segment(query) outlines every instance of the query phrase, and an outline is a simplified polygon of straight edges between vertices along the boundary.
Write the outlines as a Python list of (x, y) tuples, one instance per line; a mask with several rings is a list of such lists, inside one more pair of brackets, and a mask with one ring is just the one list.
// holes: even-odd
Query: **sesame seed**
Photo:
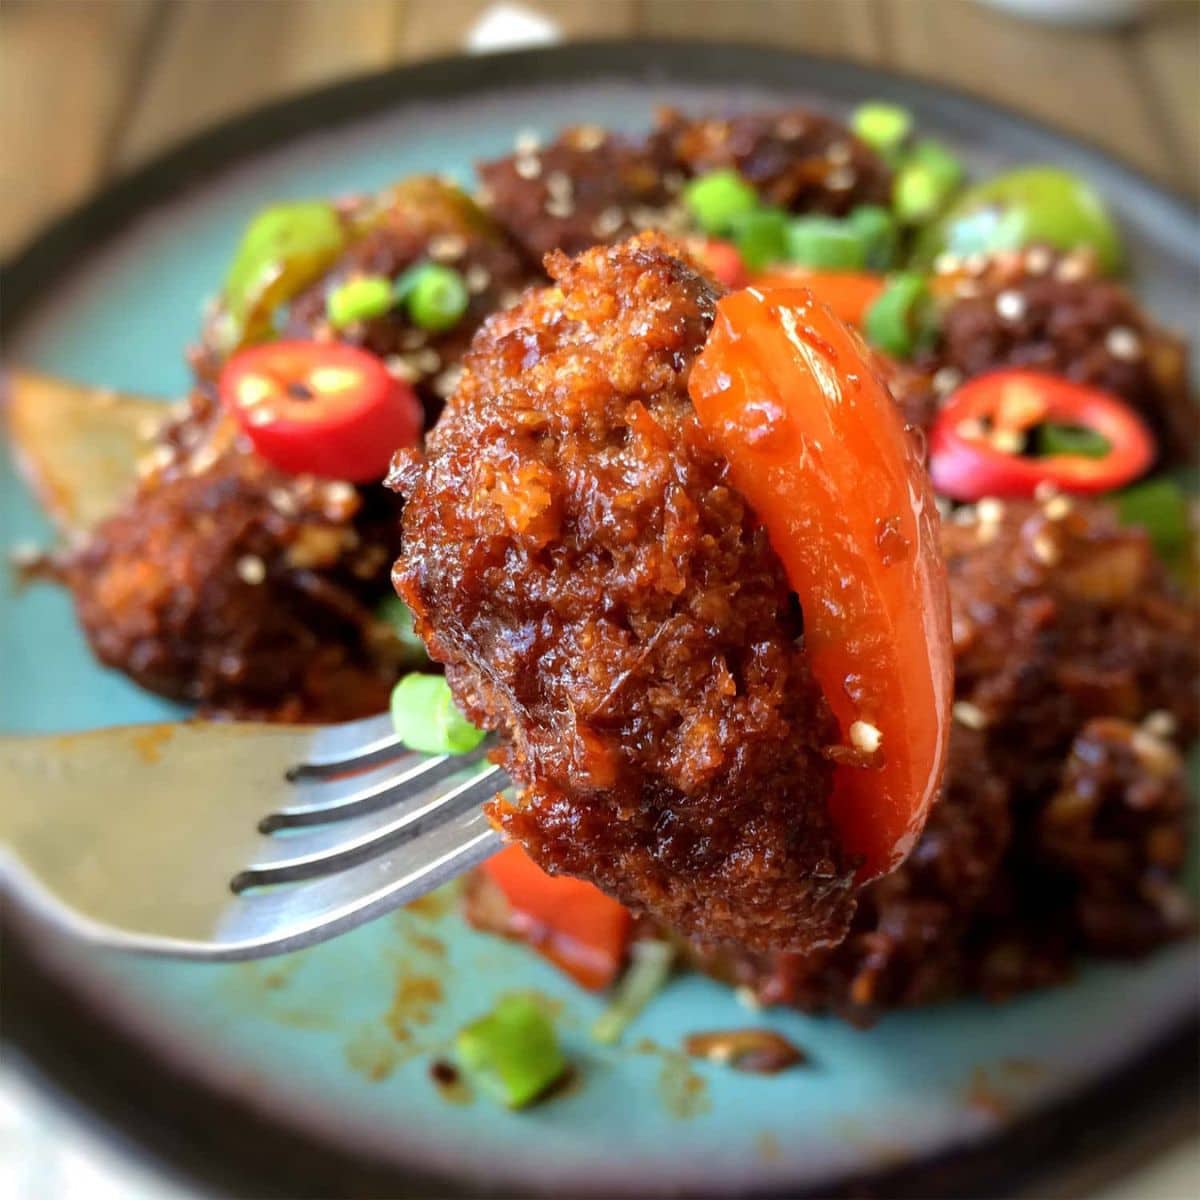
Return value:
[(1061, 559), (1061, 552), (1055, 539), (1048, 532), (1043, 531), (1036, 534), (1033, 538), (1031, 544), (1032, 553), (1037, 560), (1047, 566), (1056, 566)]
[(1027, 437), (1021, 430), (1002, 428), (994, 431), (990, 439), (991, 445), (999, 452), (1012, 455), (1018, 455), (1025, 449)]
[(962, 261), (960, 257), (950, 252), (943, 252), (936, 256), (933, 265), (935, 274), (946, 275), (957, 273), (962, 268)]
[(238, 558), (236, 565), (236, 571), (240, 579), (245, 583), (252, 586), (261, 584), (266, 578), (266, 565), (258, 555), (248, 554)]
[(544, 205), (544, 210), (548, 216), (558, 219), (565, 219), (571, 216), (575, 210), (572, 200), (551, 197)]
[(428, 331), (421, 329), (412, 329), (404, 332), (399, 340), (399, 346), (402, 351), (410, 351), (420, 349), (428, 343)]
[(599, 125), (590, 124), (577, 127), (572, 131), (571, 140), (576, 149), (586, 152), (594, 151), (606, 142), (608, 135), (606, 130)]
[(775, 128), (776, 134), (785, 140), (796, 140), (804, 135), (808, 122), (804, 116), (793, 113), (789, 113), (779, 118), (776, 123)]
[(418, 371), (425, 374), (431, 374), (441, 369), (442, 361), (440, 355), (430, 347), (413, 354), (409, 360)]
[(1137, 728), (1130, 737), (1130, 744), (1139, 761), (1153, 773), (1162, 777), (1170, 776), (1178, 767), (1179, 759), (1173, 748), (1166, 742), (1143, 728)]
[(763, 1006), (756, 992), (748, 986), (742, 985), (735, 989), (734, 995), (736, 1000), (742, 1007), (755, 1012), (760, 1011)]
[(419, 378), (420, 372), (404, 357), (400, 355), (392, 355), (385, 358), (384, 363), (389, 373), (396, 379), (402, 382), (413, 383)]
[(476, 295), (485, 292), (491, 282), (491, 274), (482, 264), (471, 264), (464, 274), (464, 281), (469, 292)]
[(525, 129), (518, 132), (514, 140), (514, 148), (518, 154), (531, 154), (537, 151), (542, 144), (540, 135), (536, 131), (529, 129)]
[(1011, 322), (1020, 321), (1027, 313), (1027, 301), (1023, 294), (1014, 290), (1005, 290), (997, 295), (994, 304), (996, 312), (1003, 320)]
[(462, 377), (463, 369), (460, 364), (455, 364), (441, 372), (433, 381), (433, 391), (442, 398), (447, 398), (452, 395)]
[(977, 502), (976, 509), (978, 519), (985, 524), (997, 524), (1003, 519), (1005, 512), (1005, 505), (1002, 501), (994, 497), (984, 497)]
[(592, 233), (599, 238), (608, 238), (617, 232), (625, 222), (625, 216), (622, 209), (614, 206), (603, 210), (597, 217), (592, 226)]
[(268, 495), (268, 500), (272, 507), (282, 515), (288, 517), (296, 515), (300, 509), (296, 497), (286, 487), (276, 487), (269, 490)]
[(334, 481), (325, 485), (322, 499), (325, 504), (342, 505), (354, 502), (357, 498), (357, 492), (353, 485), (344, 481)]
[(840, 140), (829, 145), (825, 152), (825, 157), (828, 162), (834, 165), (846, 165), (852, 160), (852, 148), (848, 142)]
[(1122, 361), (1131, 362), (1141, 358), (1143, 350), (1142, 341), (1135, 331), (1125, 326), (1118, 326), (1110, 329), (1105, 338), (1105, 348), (1111, 356)]
[(1047, 519), (1054, 521), (1059, 521), (1065, 518), (1072, 510), (1073, 506), (1069, 497), (1060, 494), (1052, 497), (1043, 504), (1042, 510)]
[(540, 159), (535, 156), (520, 156), (515, 159), (514, 170), (519, 177), (526, 180), (532, 180), (541, 176), (542, 166)]
[(521, 291), (514, 289), (505, 289), (498, 298), (499, 306), (503, 309), (510, 308), (518, 302), (521, 297)]
[(1072, 254), (1061, 260), (1055, 271), (1055, 278), (1062, 282), (1078, 282), (1087, 277), (1090, 272), (1089, 262), (1086, 257), (1078, 254)]
[(1028, 274), (1037, 276), (1046, 274), (1050, 269), (1053, 263), (1053, 255), (1046, 247), (1033, 247), (1026, 252), (1024, 260), (1024, 267)]
[(563, 171), (553, 171), (546, 177), (545, 184), (547, 190), (552, 197), (558, 199), (569, 200), (573, 195), (574, 189), (572, 179)]
[(1176, 734), (1178, 726), (1177, 721), (1173, 714), (1165, 710), (1154, 710), (1147, 715), (1142, 723), (1142, 727), (1149, 735), (1162, 739), (1169, 739)]
[(466, 239), (462, 236), (457, 234), (442, 234), (431, 238), (428, 246), (429, 254), (433, 259), (443, 262), (454, 261), (462, 257), (467, 247)]
[(977, 731), (987, 728), (988, 724), (988, 719), (984, 711), (974, 704), (967, 701), (960, 700), (953, 703), (952, 712), (954, 720), (965, 727)]
[(847, 166), (838, 166), (825, 177), (825, 186), (831, 191), (846, 191), (853, 187), (857, 180), (857, 173), (851, 168)]
[(962, 382), (963, 378), (962, 372), (952, 366), (944, 366), (936, 371), (932, 379), (932, 386), (939, 397), (947, 396), (956, 390)]
[(859, 720), (852, 723), (849, 730), (850, 741), (855, 748), (865, 753), (872, 754), (878, 750), (882, 743), (882, 733), (875, 725)]

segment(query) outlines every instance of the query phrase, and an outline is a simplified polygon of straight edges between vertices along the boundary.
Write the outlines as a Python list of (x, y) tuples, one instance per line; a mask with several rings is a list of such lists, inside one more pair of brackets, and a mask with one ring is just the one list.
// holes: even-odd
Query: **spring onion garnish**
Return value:
[(665, 985), (669, 977), (675, 954), (675, 948), (668, 942), (652, 939), (634, 941), (630, 949), (630, 965), (619, 982), (612, 1002), (593, 1024), (591, 1034), (596, 1041), (606, 1044), (617, 1043), (627, 1027), (647, 1004)]
[(455, 1040), (456, 1055), (463, 1070), (475, 1078), (479, 1086), (510, 1108), (522, 1108), (532, 1103), (562, 1076), (568, 1067), (559, 1045), (554, 1026), (542, 1006), (528, 996), (513, 995), (502, 998), (493, 1011), (462, 1029)]
[(426, 754), (461, 754), (474, 750), (487, 735), (467, 721), (458, 710), (446, 681), (442, 676), (414, 673), (405, 676), (396, 684), (391, 697), (391, 716), (397, 736), (411, 749)]

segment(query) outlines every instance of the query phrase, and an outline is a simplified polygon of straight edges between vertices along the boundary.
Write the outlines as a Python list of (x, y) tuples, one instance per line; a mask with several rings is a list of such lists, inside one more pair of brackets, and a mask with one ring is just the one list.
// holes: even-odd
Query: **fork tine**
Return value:
[(289, 770), (289, 778), (297, 779), (353, 770), (396, 758), (408, 752), (407, 748), (396, 735), (390, 714), (325, 727), (314, 731), (307, 748), (306, 759)]
[(331, 937), (423, 895), (486, 859), (502, 847), (502, 841), (480, 809), (459, 813), (424, 837), (407, 843), (387, 856), (356, 865), (328, 877), (246, 893), (233, 900), (215, 935), (218, 941), (231, 943), (229, 958), (256, 957), (269, 945), (271, 953), (294, 950)]
[(505, 778), (501, 767), (488, 764), (456, 786), (445, 791), (438, 790), (430, 798), (408, 806), (397, 816), (390, 810), (349, 819), (316, 830), (278, 839), (279, 855), (252, 863), (233, 878), (232, 887), (237, 891), (329, 874), (383, 854), (402, 841), (419, 841), (424, 845), (430, 826), (444, 824), (446, 818), (479, 805), (502, 786)]
[(259, 824), (260, 833), (271, 833), (289, 827), (317, 824), (357, 816), (411, 799), (433, 784), (461, 771), (479, 759), (486, 747), (468, 756), (454, 755), (427, 756), (415, 754), (351, 776), (308, 777), (298, 780), (291, 794), (298, 799), (266, 815)]

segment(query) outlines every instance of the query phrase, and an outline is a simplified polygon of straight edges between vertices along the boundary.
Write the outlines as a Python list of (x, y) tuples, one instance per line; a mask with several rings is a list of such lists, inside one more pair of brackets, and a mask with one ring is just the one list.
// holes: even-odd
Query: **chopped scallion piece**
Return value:
[(1088, 458), (1103, 458), (1111, 452), (1112, 447), (1108, 439), (1096, 431), (1080, 426), (1059, 424), (1047, 422), (1040, 425), (1036, 432), (1036, 451), (1039, 456), (1065, 455)]
[(385, 276), (361, 276), (347, 280), (330, 291), (326, 298), (327, 315), (334, 328), (341, 329), (355, 322), (369, 320), (387, 313), (394, 305), (393, 284)]
[(758, 206), (758, 197), (754, 188), (734, 169), (723, 169), (700, 176), (686, 186), (683, 193), (684, 201), (701, 229), (710, 236), (722, 236), (730, 233), (734, 219), (743, 214), (753, 212)]
[(878, 152), (885, 154), (897, 148), (911, 133), (913, 126), (913, 117), (909, 111), (900, 106), (882, 102), (870, 102), (860, 105), (851, 116), (851, 128), (858, 137)]
[(788, 227), (788, 257), (796, 264), (817, 269), (854, 271), (866, 268), (867, 244), (863, 236), (846, 221), (824, 216), (807, 216), (793, 220)]
[(731, 228), (732, 238), (745, 267), (753, 272), (760, 270), (769, 264), (787, 259), (789, 218), (782, 210), (764, 208), (741, 214), (733, 219)]
[(467, 722), (456, 706), (448, 685), (442, 676), (413, 673), (403, 677), (394, 687), (391, 698), (391, 715), (397, 736), (411, 749), (426, 754), (462, 754), (475, 749), (487, 734)]
[(1170, 561), (1187, 547), (1191, 534), (1188, 501), (1185, 491), (1172, 479), (1159, 477), (1137, 484), (1117, 494), (1114, 499), (1121, 522), (1128, 525), (1139, 526), (1145, 530), (1160, 555)]
[(917, 144), (906, 158), (896, 175), (893, 185), (893, 209), (900, 220), (908, 224), (918, 224), (930, 219), (939, 212), (962, 181), (964, 172), (960, 161), (937, 142), (924, 141)]
[(618, 985), (616, 993), (611, 1003), (592, 1025), (591, 1034), (596, 1041), (606, 1044), (616, 1043), (627, 1027), (647, 1004), (665, 985), (669, 977), (675, 954), (674, 948), (670, 943), (653, 939), (643, 939), (634, 942), (630, 949), (630, 963)]
[(848, 224), (865, 242), (865, 266), (872, 272), (886, 272), (894, 265), (898, 242), (898, 233), (894, 217), (888, 210), (879, 206), (865, 205), (854, 209), (847, 219)]
[(536, 1001), (526, 996), (514, 995), (503, 998), (493, 1011), (462, 1029), (456, 1038), (456, 1053), (462, 1069), (477, 1079), (480, 1086), (510, 1108), (522, 1108), (532, 1103), (563, 1075), (567, 1066), (549, 1016)]
[(386, 597), (379, 605), (376, 611), (377, 618), (392, 628), (405, 653), (405, 659), (413, 661), (415, 666), (417, 662), (427, 659), (424, 644), (415, 632), (412, 610), (397, 596), (393, 594)]
[(907, 358), (929, 341), (935, 333), (932, 297), (923, 275), (901, 273), (890, 278), (885, 289), (868, 309), (864, 321), (864, 331), (869, 342), (894, 358)]
[(461, 273), (443, 264), (427, 262), (413, 267), (398, 278), (393, 286), (394, 301), (405, 305), (412, 322), (420, 328), (435, 332), (442, 332), (455, 326), (465, 313), (470, 301), (469, 292)]

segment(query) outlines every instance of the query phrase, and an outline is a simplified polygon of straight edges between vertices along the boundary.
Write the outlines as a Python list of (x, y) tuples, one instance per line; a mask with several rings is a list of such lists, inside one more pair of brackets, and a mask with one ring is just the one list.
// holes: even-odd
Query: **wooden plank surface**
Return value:
[[(340, 77), (461, 48), (470, 29), (492, 5), (488, 0), (1, 0), (0, 140), (5, 148), (0, 175), (0, 251), (7, 252), (52, 215), (110, 177), (207, 125), (279, 97)], [(1179, 191), (1200, 195), (1200, 0), (1160, 0), (1142, 23), (1128, 30), (1062, 28), (1019, 20), (969, 0), (519, 0), (519, 6), (552, 19), (566, 37), (695, 36), (782, 45), (899, 69), (976, 92), (1098, 143)]]

